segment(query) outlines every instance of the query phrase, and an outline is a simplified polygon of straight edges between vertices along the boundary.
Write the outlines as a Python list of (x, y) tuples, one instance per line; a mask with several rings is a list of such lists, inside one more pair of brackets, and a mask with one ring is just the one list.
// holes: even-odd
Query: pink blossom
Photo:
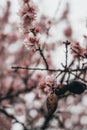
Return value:
[(51, 91), (49, 87), (47, 86), (48, 87), (44, 88), (44, 92), (49, 93)]
[(31, 4), (23, 4), (23, 5), (20, 10), (19, 13), (21, 21), (20, 20), (21, 24), (21, 29), (24, 29), (22, 30), (26, 32), (26, 28), (28, 32), (31, 27), (32, 29), (33, 23), (34, 25), (34, 21), (36, 18), (36, 8), (34, 4), (30, 5)]
[(30, 1), (28, 0), (22, 0), (25, 2), (23, 3), (28, 3)]
[(45, 80), (45, 81), (47, 85), (52, 86), (55, 82), (55, 78), (52, 76), (47, 76)]
[(64, 31), (64, 35), (67, 37), (71, 37), (72, 33), (72, 30), (70, 26), (68, 26)]
[(4, 114), (0, 113), (0, 130), (11, 130), (11, 122)]
[(37, 47), (38, 43), (37, 33), (39, 33), (39, 26), (38, 28), (35, 18), (36, 20), (36, 11), (37, 9), (33, 2), (29, 1), (23, 1), (28, 4), (23, 4), (21, 10), (20, 8), (19, 16), (20, 14), (21, 23), (21, 27), (22, 33), (24, 40), (24, 44), (27, 49), (33, 52), (35, 52)]
[(39, 42), (37, 38), (35, 37), (29, 37), (25, 39), (24, 42), (25, 47), (29, 50), (33, 52), (35, 52), (38, 45), (38, 41)]
[(14, 108), (15, 110), (15, 114), (21, 116), (19, 115), (24, 115), (25, 114), (25, 110), (24, 105), (20, 103), (21, 104), (15, 104)]
[(79, 42), (74, 42), (76, 43), (72, 43), (70, 44), (71, 48), (72, 51), (71, 51), (75, 58), (80, 59), (81, 59), (85, 58), (86, 50), (85, 48), (81, 47)]
[(51, 76), (48, 76), (42, 80), (39, 84), (39, 86), (42, 90), (44, 92), (49, 93), (52, 89), (52, 88), (55, 84), (56, 83), (55, 78), (52, 74)]

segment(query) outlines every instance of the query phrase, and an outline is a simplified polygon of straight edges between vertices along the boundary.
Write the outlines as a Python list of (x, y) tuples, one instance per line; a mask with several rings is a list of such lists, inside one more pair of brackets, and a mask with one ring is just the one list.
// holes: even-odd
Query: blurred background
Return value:
[[(4, 119), (8, 120), (6, 127), (0, 126), (1, 129), (6, 130), (10, 130), (8, 129), (15, 130), (17, 129), (22, 130), (68, 130), (87, 130), (87, 109), (86, 111), (87, 103), (87, 91), (81, 95), (70, 95), (65, 98), (61, 99), (58, 103), (58, 107), (52, 118), (48, 121), (47, 119), (45, 102), (47, 97), (48, 93), (42, 92), (38, 86), (40, 81), (45, 77), (52, 74), (56, 75), (56, 73), (49, 72), (43, 71), (37, 70), (39, 71), (31, 70), (32, 71), (24, 70), (12, 70), (11, 68), (12, 66), (37, 67), (43, 67), (45, 66), (41, 57), (38, 53), (33, 55), (24, 46), (23, 42), (23, 38), (21, 35), (20, 26), (21, 20), (19, 15), (19, 11), (21, 7), (21, 0), (1, 0), (0, 5), (0, 113), (7, 113), (8, 118), (1, 115), (0, 120)], [(37, 15), (36, 20), (40, 27), (41, 28), (40, 33), (40, 38), (42, 45), (45, 49), (44, 54), (47, 60), (50, 67), (54, 69), (58, 69), (62, 68), (61, 63), (65, 64), (65, 47), (62, 43), (67, 40), (71, 42), (80, 42), (82, 47), (87, 47), (87, 0), (47, 0), (32, 0), (37, 7)], [(68, 59), (68, 65), (72, 61), (73, 57), (71, 54)], [(8, 114), (13, 115), (15, 118), (11, 118)], [(45, 126), (44, 123), (49, 124)], [(87, 62), (85, 60), (81, 62)], [(76, 65), (79, 63), (76, 61)], [(3, 109), (6, 112), (2, 112)], [(48, 122), (44, 122), (47, 120)], [(70, 50), (69, 53), (70, 55)]]

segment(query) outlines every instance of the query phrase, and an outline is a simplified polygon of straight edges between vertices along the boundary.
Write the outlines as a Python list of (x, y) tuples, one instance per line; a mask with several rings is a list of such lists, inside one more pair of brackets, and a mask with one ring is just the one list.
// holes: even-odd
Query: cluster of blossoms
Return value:
[(79, 42), (75, 42), (77, 43), (72, 43), (70, 44), (72, 52), (74, 56), (74, 58), (79, 59), (79, 60), (85, 58), (87, 53), (86, 49), (82, 47), (81, 47)]
[(55, 77), (53, 75), (51, 76), (45, 76), (47, 77), (43, 79), (39, 84), (39, 86), (43, 92), (48, 93), (52, 90), (56, 83)]
[(36, 13), (37, 9), (33, 2), (29, 0), (23, 0), (23, 3), (19, 13), (21, 20), (21, 25), (22, 35), (24, 40), (24, 44), (26, 48), (34, 52), (35, 51), (37, 47), (39, 42), (39, 38), (38, 34), (39, 32), (39, 28), (36, 22)]

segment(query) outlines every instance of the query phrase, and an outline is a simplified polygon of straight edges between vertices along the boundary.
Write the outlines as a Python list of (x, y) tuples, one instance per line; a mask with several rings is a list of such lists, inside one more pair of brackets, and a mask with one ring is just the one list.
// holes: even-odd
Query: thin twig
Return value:
[(47, 71), (49, 68), (47, 61), (40, 47), (36, 50), (39, 51), (40, 54), (43, 59), (46, 66)]
[(67, 41), (62, 43), (66, 44), (65, 45), (66, 52), (65, 53), (66, 59), (65, 64), (66, 62), (65, 66), (67, 70), (67, 68), (68, 56), (68, 47), (70, 44), (71, 43)]
[(8, 94), (5, 96), (0, 98), (0, 102), (4, 100), (11, 99), (20, 95), (21, 94), (29, 92), (36, 87), (34, 85), (33, 87), (24, 89), (25, 90), (21, 90), (17, 92), (12, 94)]
[(83, 68), (79, 68), (78, 70), (76, 69), (66, 69), (68, 70), (62, 69), (64, 70), (60, 69), (53, 69), (49, 68), (51, 69), (41, 68), (32, 68), (19, 66), (13, 66), (10, 68), (17, 70), (15, 69), (19, 69), (32, 70), (37, 70), (38, 72), (38, 70), (42, 71), (46, 71), (57, 72), (66, 72), (64, 71), (68, 72), (72, 72), (70, 71), (75, 72), (80, 72), (87, 71), (87, 67)]
[(8, 117), (12, 119), (12, 120), (16, 120), (14, 121), (22, 125), (24, 129), (25, 130), (30, 130), (28, 129), (27, 129), (25, 125), (23, 125), (25, 124), (19, 121), (12, 115), (11, 115), (8, 113), (7, 112), (5, 109), (0, 108), (0, 112), (1, 112), (7, 116)]

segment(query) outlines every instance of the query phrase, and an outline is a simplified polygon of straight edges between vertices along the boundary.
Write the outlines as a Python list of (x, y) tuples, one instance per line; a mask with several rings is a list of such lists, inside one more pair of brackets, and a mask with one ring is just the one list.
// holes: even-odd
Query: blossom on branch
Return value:
[(28, 2), (28, 4), (24, 4), (21, 8), (19, 12), (19, 13), (21, 20), (21, 28), (24, 34), (28, 33), (31, 28), (33, 27), (34, 21), (36, 17), (36, 7), (34, 5), (30, 5)]
[(84, 59), (86, 54), (87, 53), (85, 48), (81, 47), (79, 42), (75, 42), (77, 43), (72, 43), (70, 44), (71, 48), (71, 53), (73, 54), (74, 58), (79, 59), (77, 60), (81, 59)]
[(41, 88), (43, 92), (48, 93), (51, 91), (56, 83), (55, 78), (52, 74), (51, 76), (46, 76), (46, 78), (44, 78), (39, 84), (40, 89)]
[(37, 33), (38, 35), (39, 31), (39, 28), (36, 22), (36, 13), (37, 9), (33, 2), (31, 1), (26, 0), (28, 1), (23, 0), (25, 1), (24, 2), (21, 8), (19, 13), (21, 21), (21, 27), (22, 33), (24, 40), (24, 44), (26, 48), (30, 51), (35, 52), (39, 41)]
[(28, 37), (24, 40), (24, 44), (27, 49), (33, 52), (35, 52), (37, 48), (37, 46), (39, 42), (39, 40), (35, 37)]

